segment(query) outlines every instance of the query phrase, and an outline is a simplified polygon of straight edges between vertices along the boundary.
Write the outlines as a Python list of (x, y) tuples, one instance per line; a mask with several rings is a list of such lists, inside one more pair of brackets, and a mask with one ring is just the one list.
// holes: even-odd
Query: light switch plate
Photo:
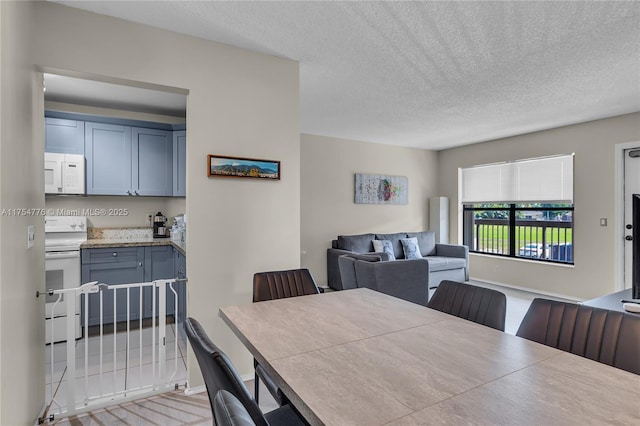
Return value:
[(34, 225), (30, 225), (28, 226), (27, 227), (27, 249), (33, 247), (35, 238), (35, 234)]
[(606, 227), (607, 225), (607, 218), (600, 218), (600, 226)]

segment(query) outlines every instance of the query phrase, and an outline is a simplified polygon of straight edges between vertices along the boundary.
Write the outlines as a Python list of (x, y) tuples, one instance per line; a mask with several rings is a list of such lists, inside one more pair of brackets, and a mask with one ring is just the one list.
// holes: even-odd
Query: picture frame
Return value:
[(226, 156), (209, 154), (207, 159), (208, 177), (237, 178), (243, 178), (279, 181), (281, 178), (281, 168), (280, 161), (274, 160), (257, 159), (241, 157)]

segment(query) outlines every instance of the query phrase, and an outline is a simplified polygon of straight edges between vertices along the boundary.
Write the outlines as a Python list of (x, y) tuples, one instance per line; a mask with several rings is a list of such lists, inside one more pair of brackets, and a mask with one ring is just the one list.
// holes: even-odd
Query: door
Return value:
[(624, 207), (625, 238), (624, 255), (625, 259), (624, 264), (624, 285), (625, 289), (632, 288), (633, 272), (633, 246), (631, 238), (633, 225), (640, 226), (638, 223), (634, 224), (632, 202), (633, 194), (640, 194), (640, 149), (629, 149), (624, 151), (624, 198), (625, 202)]
[(173, 132), (173, 197), (181, 196), (182, 197), (186, 196), (186, 130)]

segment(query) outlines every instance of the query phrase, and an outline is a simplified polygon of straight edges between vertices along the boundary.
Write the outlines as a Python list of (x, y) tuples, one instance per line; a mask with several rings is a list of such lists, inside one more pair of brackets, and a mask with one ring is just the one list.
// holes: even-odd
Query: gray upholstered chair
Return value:
[(381, 255), (385, 255), (385, 253), (377, 254), (357, 254), (353, 253), (340, 256), (338, 259), (338, 263), (343, 290), (358, 288), (355, 265), (357, 260), (372, 262), (377, 262), (382, 260)]
[(628, 371), (640, 375), (640, 315), (602, 309), (571, 303), (535, 298), (532, 303), (523, 320), (516, 334), (521, 337)]
[(307, 424), (292, 407), (287, 404), (265, 414), (262, 413), (257, 403), (252, 397), (233, 365), (226, 356), (210, 339), (199, 322), (191, 317), (185, 321), (185, 330), (190, 343), (196, 356), (205, 383), (214, 417), (216, 406), (215, 397), (219, 391), (225, 390), (232, 394), (244, 407), (252, 420), (257, 426), (282, 425), (302, 425)]
[[(295, 269), (291, 270), (261, 272), (254, 274), (253, 281), (253, 302), (258, 302), (321, 293), (308, 269)], [(262, 366), (254, 359), (254, 366), (255, 370), (254, 381), (254, 393), (256, 402), (259, 402), (259, 383), (262, 381), (278, 405), (283, 405), (288, 402), (287, 398)]]
[(215, 396), (213, 410), (214, 424), (217, 426), (256, 426), (248, 412), (239, 400), (232, 394), (225, 390), (219, 390)]
[(434, 309), (493, 328), (504, 331), (505, 327), (506, 311), (506, 296), (502, 293), (498, 291), (486, 288), (447, 280), (443, 280), (436, 289), (434, 294), (427, 305), (427, 307)]

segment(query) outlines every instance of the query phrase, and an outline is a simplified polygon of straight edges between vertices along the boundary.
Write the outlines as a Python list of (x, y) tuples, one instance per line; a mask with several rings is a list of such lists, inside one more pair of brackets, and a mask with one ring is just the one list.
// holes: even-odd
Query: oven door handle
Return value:
[(69, 251), (65, 252), (49, 252), (45, 253), (45, 260), (53, 260), (64, 259), (79, 258), (80, 256), (80, 252), (78, 251)]

